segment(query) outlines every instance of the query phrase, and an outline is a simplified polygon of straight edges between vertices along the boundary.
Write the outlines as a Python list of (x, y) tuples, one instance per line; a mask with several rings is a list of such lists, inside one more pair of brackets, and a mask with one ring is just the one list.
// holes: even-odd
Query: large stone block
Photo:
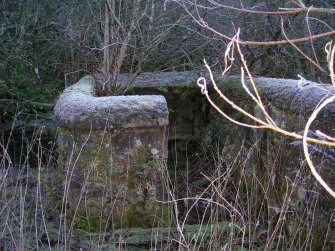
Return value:
[(93, 78), (85, 77), (73, 86), (66, 89), (60, 98), (55, 108), (56, 119), (59, 124), (58, 137), (59, 167), (64, 171), (65, 187), (67, 194), (67, 200), (76, 223), (89, 230), (102, 230), (106, 228), (135, 227), (148, 227), (168, 224), (170, 219), (169, 208), (160, 202), (167, 199), (165, 189), (163, 184), (166, 170), (167, 146), (166, 127), (168, 123), (168, 112), (165, 97), (156, 95), (108, 97), (94, 97)]

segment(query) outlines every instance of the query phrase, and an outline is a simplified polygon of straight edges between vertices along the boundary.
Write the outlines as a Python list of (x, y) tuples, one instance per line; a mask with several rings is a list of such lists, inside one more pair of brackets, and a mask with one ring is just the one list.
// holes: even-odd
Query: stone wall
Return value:
[(89, 230), (102, 230), (106, 227), (111, 228), (145, 226), (149, 227), (168, 224), (169, 216), (168, 207), (156, 201), (166, 199), (163, 183), (167, 153), (167, 139), (168, 111), (166, 102), (164, 97), (155, 95), (137, 96), (94, 97), (94, 81), (91, 77), (87, 76), (74, 85), (66, 89), (60, 97), (55, 108), (55, 118), (59, 126), (58, 133), (58, 166), (62, 169), (68, 203), (77, 223)]
[[(313, 213), (312, 222), (315, 226), (312, 234), (314, 250), (320, 250), (328, 230), (328, 242), (334, 242), (335, 230), (332, 220), (335, 200), (324, 191), (311, 174), (304, 160), (300, 141), (268, 130), (255, 130), (238, 126), (222, 118), (209, 104), (196, 84), (197, 78), (207, 74), (200, 72), (173, 72), (175, 73), (142, 74), (134, 82), (128, 94), (153, 96), (130, 96), (97, 98), (93, 97), (93, 79), (85, 78), (63, 93), (55, 109), (57, 119), (61, 124), (59, 140), (61, 160), (60, 166), (65, 166), (65, 170), (73, 172), (69, 190), (69, 201), (72, 208), (81, 204), (77, 200), (85, 201), (86, 205), (77, 208), (85, 213), (96, 208), (110, 213), (120, 220), (122, 200), (133, 209), (137, 205), (152, 215), (148, 209), (149, 204), (164, 194), (164, 189), (159, 189), (161, 180), (157, 178), (162, 171), (156, 160), (166, 160), (167, 137), (174, 139), (193, 138), (203, 143), (212, 144), (218, 141), (231, 151), (224, 157), (228, 165), (236, 158), (230, 153), (239, 151), (242, 146), (247, 148), (244, 164), (251, 178), (256, 177), (263, 187), (268, 187), (266, 202), (271, 210), (267, 212), (267, 216), (276, 220), (284, 209), (291, 212), (292, 217), (286, 220), (287, 232), (293, 236), (299, 229), (299, 215)], [(332, 87), (304, 81), (266, 78), (255, 78), (256, 85), (268, 112), (279, 126), (283, 129), (301, 134), (309, 116), (320, 101), (327, 95), (335, 95)], [(258, 108), (245, 92), (238, 77), (216, 77), (217, 82), (224, 93), (242, 107), (256, 116), (262, 118)], [(334, 149), (311, 144), (310, 149), (312, 158), (323, 178), (335, 189), (335, 158)], [(335, 103), (325, 107), (311, 127), (310, 135), (315, 137), (315, 131), (320, 130), (334, 137), (335, 111)], [(241, 114), (226, 103), (209, 87), (210, 95), (216, 104), (228, 114), (241, 122), (249, 122)], [(306, 204), (313, 200), (317, 201), (313, 212), (305, 212)], [(285, 201), (288, 187), (293, 191), (289, 201)], [(124, 222), (130, 222), (135, 219), (130, 215)], [(120, 81), (126, 82), (127, 76), (123, 74)], [(94, 198), (92, 204), (87, 198)], [(139, 222), (134, 225), (140, 225), (145, 223)], [(159, 207), (159, 203), (151, 204)], [(95, 206), (96, 204), (109, 206)], [(148, 204), (144, 198), (148, 198)], [(281, 208), (284, 202), (285, 208)]]
[[(260, 194), (265, 196), (264, 191), (259, 191), (251, 197), (255, 198), (254, 204), (267, 203), (270, 210), (266, 212), (268, 218), (278, 219), (282, 211), (287, 210), (289, 218), (285, 218), (286, 231), (292, 236), (296, 234), (302, 224), (310, 224), (313, 228), (313, 233), (305, 233), (305, 236), (313, 236), (312, 246), (314, 250), (321, 250), (327, 235), (327, 245), (331, 246), (335, 239), (335, 227), (333, 223), (335, 200), (318, 183), (312, 175), (305, 161), (300, 140), (282, 135), (269, 130), (245, 128), (232, 123), (225, 119), (209, 105), (208, 101), (201, 94), (196, 82), (197, 78), (201, 76), (206, 77), (206, 73), (196, 73), (182, 72), (175, 75), (170, 83), (166, 80), (170, 78), (169, 73), (161, 74), (161, 78), (166, 79), (160, 82), (156, 76), (151, 81), (147, 79), (146, 83), (152, 83), (156, 85), (144, 84), (140, 78), (134, 84), (133, 93), (139, 93), (143, 94), (152, 93), (165, 95), (170, 112), (170, 138), (192, 137), (206, 144), (212, 144), (218, 141), (228, 150), (224, 157), (228, 166), (235, 161), (236, 155), (230, 153), (237, 153), (241, 147), (246, 147), (248, 155), (242, 156), (246, 170), (249, 175), (250, 181), (255, 178), (259, 181), (262, 187), (267, 188), (266, 200), (257, 198)], [(307, 120), (321, 100), (335, 94), (334, 90), (331, 85), (326, 86), (306, 81), (266, 78), (254, 78), (255, 82), (267, 110), (278, 126), (286, 130), (302, 135)], [(263, 119), (258, 107), (245, 92), (238, 77), (224, 77), (216, 76), (217, 83), (222, 91), (237, 104), (257, 117)], [(309, 149), (312, 159), (320, 174), (331, 187), (335, 190), (335, 149), (314, 144), (310, 144)], [(309, 136), (318, 138), (315, 132), (319, 130), (334, 137), (335, 121), (335, 103), (331, 103), (324, 108), (310, 128)], [(221, 99), (209, 84), (209, 91), (212, 99), (222, 110), (235, 119), (241, 122), (250, 122), (243, 115)], [(292, 191), (289, 201), (286, 201), (287, 191)], [(311, 207), (312, 203), (316, 203), (310, 211), (305, 208)], [(309, 222), (302, 222), (302, 219), (309, 219)], [(250, 82), (246, 80), (246, 84), (250, 87)], [(302, 215), (313, 215), (313, 217), (307, 217)]]

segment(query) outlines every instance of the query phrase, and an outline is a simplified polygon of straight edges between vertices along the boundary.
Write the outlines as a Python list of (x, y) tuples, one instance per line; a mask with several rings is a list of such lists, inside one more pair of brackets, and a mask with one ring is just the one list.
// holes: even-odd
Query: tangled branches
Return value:
[[(261, 119), (256, 117), (237, 104), (236, 104), (223, 93), (221, 91), (217, 85), (210, 67), (205, 60), (204, 62), (210, 76), (210, 80), (213, 85), (215, 90), (224, 101), (231, 105), (232, 108), (235, 109), (253, 121), (255, 123), (241, 123), (230, 116), (216, 105), (211, 98), (208, 92), (206, 79), (202, 77), (198, 79), (197, 83), (201, 90), (202, 94), (204, 94), (212, 106), (224, 117), (235, 124), (246, 127), (255, 128), (262, 128), (271, 130), (287, 136), (293, 137), (302, 140), (304, 153), (308, 165), (313, 175), (326, 191), (335, 198), (335, 191), (330, 188), (330, 187), (317, 172), (308, 152), (308, 146), (307, 142), (317, 143), (331, 147), (335, 147), (335, 138), (317, 131), (325, 140), (316, 139), (307, 136), (310, 126), (324, 107), (335, 100), (335, 95), (325, 99), (317, 106), (309, 118), (305, 126), (303, 135), (288, 131), (282, 128), (275, 123), (274, 119), (270, 116), (265, 107), (252, 76), (248, 68), (246, 60), (244, 58), (241, 48), (239, 37), (239, 30), (238, 32), (229, 43), (225, 52), (225, 68), (222, 74), (224, 76), (231, 67), (235, 59), (234, 54), (236, 48), (242, 64), (241, 71), (241, 82), (244, 89), (247, 94), (255, 103), (259, 107), (263, 114), (265, 119)], [(335, 79), (333, 64), (334, 66), (335, 46), (330, 41), (326, 46), (326, 50), (331, 82), (335, 88), (334, 78)], [(245, 82), (245, 72), (246, 72), (252, 87), (251, 91)]]

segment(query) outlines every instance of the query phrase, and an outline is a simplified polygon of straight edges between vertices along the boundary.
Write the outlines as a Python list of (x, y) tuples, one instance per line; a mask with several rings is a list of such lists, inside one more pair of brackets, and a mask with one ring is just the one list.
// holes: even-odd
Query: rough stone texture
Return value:
[[(299, 115), (307, 116), (311, 115), (314, 110), (320, 102), (322, 100), (327, 97), (330, 97), (335, 94), (334, 88), (330, 85), (323, 85), (304, 80), (299, 83), (299, 80), (286, 79), (266, 78), (261, 77), (257, 78), (254, 78), (257, 88), (261, 97), (266, 103), (270, 102), (272, 105), (284, 110), (290, 111)], [(247, 97), (239, 78), (230, 77), (228, 78), (218, 78), (221, 85), (226, 92), (230, 93), (234, 92), (233, 96), (240, 95), (245, 99)], [(325, 107), (323, 111), (319, 114), (318, 119), (330, 123), (335, 123), (335, 103), (331, 103)], [(246, 81), (247, 85), (251, 91), (252, 89), (250, 81)]]
[[(334, 225), (331, 223), (335, 206), (335, 201), (318, 183), (315, 178), (311, 173), (305, 161), (305, 157), (302, 151), (302, 145), (300, 140), (293, 139), (268, 130), (254, 130), (255, 149), (254, 154), (255, 160), (253, 170), (257, 177), (264, 177), (265, 172), (270, 173), (272, 180), (259, 178), (264, 187), (269, 187), (268, 192), (269, 201), (274, 209), (279, 207), (285, 199), (285, 193), (292, 188), (291, 198), (288, 202), (287, 207), (294, 216), (287, 218), (287, 230), (290, 236), (296, 236), (297, 230), (303, 236), (307, 237), (310, 233), (304, 232), (300, 229), (302, 223), (313, 226), (313, 230), (310, 230), (313, 237), (311, 244), (311, 250), (320, 250), (324, 247), (330, 248), (333, 245), (335, 233)], [(315, 144), (309, 144), (309, 151), (312, 161), (317, 169), (317, 171), (330, 186), (335, 189), (335, 157), (333, 149)], [(303, 116), (298, 116), (294, 113), (290, 113), (269, 103), (266, 108), (271, 116), (281, 128), (302, 134), (301, 128), (303, 128), (307, 118)], [(319, 129), (332, 135), (334, 127), (331, 123), (318, 121), (314, 126), (314, 130)], [(259, 108), (255, 106), (255, 116), (262, 119), (262, 115)], [(315, 138), (316, 136), (311, 130), (308, 135)], [(311, 201), (315, 201), (315, 206), (311, 207)], [(263, 152), (256, 157), (256, 152)], [(275, 216), (278, 212), (270, 212)], [(257, 164), (262, 162), (262, 167)], [(327, 240), (327, 231), (329, 231)]]
[[(326, 96), (335, 95), (335, 89), (330, 85), (324, 85), (305, 80), (301, 81), (298, 80), (260, 77), (255, 77), (254, 80), (263, 100), (271, 103), (275, 106), (298, 114), (302, 114), (307, 116), (311, 114), (322, 99)], [(212, 89), (207, 72), (190, 72), (166, 72), (151, 74), (153, 73), (145, 73), (138, 76), (132, 84), (132, 87), (136, 89), (147, 89), (151, 88), (162, 91), (170, 88), (183, 87), (198, 89), (196, 82), (199, 77), (206, 77), (209, 89)], [(228, 77), (223, 77), (219, 74), (215, 74), (215, 78), (225, 92), (232, 97), (238, 97), (242, 100), (246, 100), (247, 96), (241, 84), (240, 78), (232, 76)], [(335, 104), (333, 103), (326, 106), (323, 112), (321, 112), (318, 119), (333, 123), (335, 123), (335, 115), (333, 111), (335, 110)], [(120, 85), (127, 83), (127, 74), (119, 76)], [(245, 81), (251, 90), (250, 80)]]
[[(144, 88), (152, 87), (156, 88), (167, 87), (173, 87), (181, 85), (187, 85), (196, 87), (196, 82), (199, 77), (208, 76), (208, 73), (199, 71), (200, 72), (190, 71), (185, 71), (181, 72), (167, 72), (149, 73), (145, 73), (141, 74), (136, 78), (132, 84), (132, 87), (146, 87)], [(118, 79), (118, 81), (122, 86), (128, 83), (128, 74), (121, 74)]]
[(162, 96), (149, 95), (145, 96), (121, 96), (99, 97), (94, 97), (94, 82), (92, 77), (86, 76), (76, 84), (68, 88), (62, 93), (55, 107), (55, 119), (63, 126), (68, 128), (87, 129), (124, 128), (166, 126), (168, 123), (168, 110), (166, 104), (165, 98)]
[[(334, 241), (335, 231), (334, 226), (329, 226), (335, 205), (334, 199), (324, 191), (311, 174), (304, 160), (300, 141), (266, 130), (253, 130), (235, 125), (222, 118), (207, 102), (196, 85), (196, 74), (180, 73), (181, 83), (171, 85), (163, 81), (156, 88), (151, 85), (146, 86), (144, 82), (150, 82), (150, 74), (145, 81), (141, 79), (142, 83), (134, 82), (133, 92), (144, 94), (151, 93), (165, 95), (170, 111), (170, 137), (193, 137), (204, 143), (209, 144), (219, 140), (234, 153), (238, 153), (244, 141), (244, 147), (249, 144), (250, 148), (244, 164), (250, 168), (245, 172), (250, 173), (250, 179), (255, 176), (263, 187), (268, 187), (267, 202), (273, 210), (268, 212), (268, 217), (277, 218), (287, 190), (286, 183), (291, 187), (293, 182), (296, 186), (286, 207), (295, 216), (286, 218), (287, 233), (294, 237), (299, 229), (299, 224), (309, 224), (314, 226), (312, 233), (299, 233), (302, 235), (313, 234), (313, 240), (311, 245), (313, 250), (321, 250), (324, 243), (327, 229), (329, 238), (326, 245), (331, 246)], [(334, 89), (329, 85), (325, 87), (319, 84), (303, 81), (298, 87), (298, 80), (262, 78), (254, 78), (260, 94), (268, 112), (280, 127), (287, 130), (301, 133), (309, 116), (321, 100), (328, 96), (335, 95)], [(217, 82), (227, 96), (231, 98), (244, 108), (258, 117), (262, 117), (254, 103), (246, 94), (238, 77), (230, 77), (224, 78), (217, 76)], [(312, 144), (309, 148), (314, 162), (325, 181), (335, 189), (335, 158), (334, 149), (329, 149)], [(335, 111), (335, 103), (327, 105), (314, 122), (311, 128), (314, 132), (318, 129), (334, 137)], [(212, 99), (228, 114), (236, 119), (243, 121), (243, 116), (214, 94), (213, 88), (209, 87)], [(229, 164), (236, 156), (229, 156), (225, 153), (224, 159)], [(318, 201), (314, 208), (305, 206), (312, 201)], [(185, 76), (189, 76), (193, 83), (188, 82)], [(251, 89), (250, 82), (246, 82)], [(164, 76), (169, 78), (169, 73)], [(303, 215), (313, 215), (313, 217)], [(156, 83), (160, 82), (156, 79)]]
[(68, 203), (75, 217), (75, 223), (85, 229), (91, 231), (101, 231), (105, 228), (165, 226), (169, 224), (170, 215), (168, 206), (157, 201), (167, 199), (163, 183), (166, 169), (167, 148), (166, 127), (168, 123), (168, 113), (165, 97), (152, 95), (146, 96), (104, 97), (100, 98), (93, 97), (93, 78), (85, 77), (73, 86), (65, 90), (61, 96), (55, 108), (56, 119), (60, 126), (58, 133), (58, 165), (64, 172), (63, 178), (68, 186)]
[[(334, 207), (334, 202), (316, 182), (303, 162), (304, 157), (301, 153), (301, 148), (295, 139), (282, 137), (281, 135), (264, 130), (255, 130), (247, 129), (234, 125), (220, 117), (217, 112), (212, 109), (196, 85), (196, 78), (207, 74), (183, 72), (180, 73), (143, 74), (134, 83), (130, 93), (139, 94), (155, 94), (164, 95), (168, 104), (170, 115), (170, 137), (187, 137), (192, 136), (202, 142), (209, 144), (217, 140), (223, 142), (237, 154), (243, 141), (263, 154), (257, 156), (252, 150), (247, 164), (250, 168), (250, 176), (255, 175), (264, 187), (269, 187), (269, 203), (274, 210), (271, 215), (277, 218), (278, 207), (285, 197), (287, 178), (293, 181), (299, 167), (303, 167), (297, 182), (298, 186), (287, 208), (296, 215), (309, 214), (313, 212), (303, 212), (306, 202), (312, 198), (318, 201), (315, 208), (315, 216), (309, 224), (318, 224), (318, 228), (312, 233), (314, 250), (318, 250), (325, 236), (332, 211)], [(278, 125), (287, 130), (298, 132), (303, 130), (306, 121), (317, 105), (327, 95), (335, 94), (333, 88), (328, 87), (330, 94), (322, 85), (304, 81), (298, 87), (298, 80), (255, 78), (256, 84), (268, 111)], [(141, 159), (137, 146), (146, 146), (147, 153), (152, 154), (165, 152), (159, 150), (159, 146), (154, 146), (150, 143), (142, 143), (150, 141), (150, 137), (144, 136), (135, 138), (133, 128), (123, 130), (124, 134), (108, 134), (108, 138), (113, 138), (115, 142), (124, 142), (129, 138), (131, 143), (128, 149), (127, 144), (117, 144), (121, 147), (116, 148), (111, 144), (107, 147), (108, 151), (116, 150), (122, 158), (112, 157), (109, 161), (117, 166), (124, 167), (126, 162), (133, 163), (137, 158)], [(235, 77), (222, 78), (216, 77), (225, 94), (250, 112), (254, 112), (255, 105), (245, 93), (240, 83), (240, 79)], [(324, 151), (319, 152), (312, 150), (313, 161), (319, 165), (318, 170), (327, 182), (334, 184), (335, 176), (333, 160), (324, 155)], [(319, 129), (333, 136), (335, 120), (335, 109), (334, 104), (329, 104), (313, 124), (312, 130)], [(243, 116), (230, 107), (214, 94), (213, 89), (209, 88), (211, 95), (217, 104), (225, 110), (228, 114), (237, 119), (243, 121)], [(127, 185), (129, 192), (127, 201), (137, 201), (141, 203), (142, 194), (147, 194), (144, 190), (133, 192), (131, 182)], [(288, 232), (293, 235), (300, 223), (293, 217), (287, 220), (289, 227)], [(123, 168), (118, 168), (113, 172), (120, 173), (120, 177), (124, 177)], [(335, 229), (331, 226), (328, 236), (335, 236)], [(265, 173), (272, 175), (272, 179), (265, 179)], [(224, 156), (227, 161), (236, 157)], [(149, 169), (143, 164), (145, 174)], [(97, 178), (92, 177), (92, 183), (95, 183)], [(145, 175), (139, 176), (135, 175), (131, 177), (146, 177)], [(260, 116), (256, 108), (255, 115)], [(74, 129), (69, 135), (75, 135)], [(85, 156), (89, 155), (84, 148)], [(328, 239), (334, 242), (334, 237)], [(109, 145), (105, 141), (102, 145)], [(122, 188), (122, 183), (117, 185)], [(68, 136), (70, 142), (72, 136)], [(106, 170), (102, 166), (100, 170)], [(269, 171), (267, 167), (273, 168)]]

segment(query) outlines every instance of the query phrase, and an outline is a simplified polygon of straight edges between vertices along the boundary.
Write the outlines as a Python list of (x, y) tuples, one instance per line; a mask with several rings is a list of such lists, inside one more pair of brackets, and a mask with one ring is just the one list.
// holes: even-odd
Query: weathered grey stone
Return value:
[[(287, 202), (288, 209), (294, 216), (286, 218), (285, 226), (290, 237), (294, 238), (301, 222), (299, 215), (306, 213), (314, 217), (305, 216), (303, 219), (311, 224), (316, 221), (318, 225), (309, 230), (313, 235), (312, 250), (321, 250), (325, 242), (326, 233), (328, 230), (328, 240), (334, 241), (334, 228), (328, 228), (332, 217), (335, 201), (322, 188), (311, 174), (304, 161), (304, 156), (298, 146), (290, 144), (298, 140), (267, 130), (252, 130), (238, 126), (224, 119), (209, 106), (207, 101), (201, 96), (200, 91), (196, 84), (197, 75), (189, 73), (178, 73), (182, 82), (170, 84), (168, 80), (172, 73), (164, 73), (165, 80), (159, 81), (156, 76), (146, 75), (139, 79), (134, 84), (135, 92), (147, 93), (145, 91), (163, 94), (167, 100), (170, 111), (171, 137), (193, 136), (201, 142), (212, 142), (216, 140), (223, 142), (225, 149), (230, 148), (232, 152), (225, 152), (223, 157), (228, 164), (233, 162), (236, 158), (235, 154), (249, 143), (251, 147), (243, 165), (247, 166), (246, 172), (250, 175), (246, 182), (252, 183), (252, 179), (256, 177), (261, 186), (267, 188), (267, 193), (260, 196), (266, 196), (269, 210), (267, 217), (271, 219), (277, 218), (286, 195), (288, 179), (292, 184), (291, 199)], [(330, 85), (325, 86), (307, 81), (301, 81), (288, 79), (254, 78), (257, 87), (266, 109), (278, 126), (289, 131), (296, 132), (303, 130), (307, 120), (322, 99), (335, 95), (334, 88)], [(243, 88), (239, 77), (224, 77), (216, 76), (217, 82), (225, 94), (242, 107), (255, 115), (259, 118), (264, 119), (257, 106), (254, 110), (256, 104), (248, 96)], [(335, 163), (333, 158), (326, 155), (335, 149), (331, 149), (312, 144), (309, 148), (313, 162), (317, 167), (319, 173), (330, 186), (335, 190)], [(316, 128), (333, 136), (335, 120), (335, 102), (326, 106), (314, 122), (310, 129), (315, 132)], [(239, 120), (245, 121), (245, 117), (231, 107), (215, 94), (209, 80), (207, 80), (209, 92), (214, 102), (230, 116)], [(319, 202), (314, 208), (306, 206), (311, 197)], [(248, 87), (252, 91), (250, 81), (246, 80)], [(159, 88), (152, 87), (151, 82), (155, 83)], [(206, 76), (208, 74), (199, 74), (198, 77)], [(187, 81), (186, 76), (190, 76), (190, 81)], [(308, 233), (301, 232), (301, 236)], [(176, 79), (171, 77), (173, 83)], [(242, 146), (242, 141), (247, 143)]]
[[(328, 228), (332, 221), (335, 204), (335, 201), (321, 186), (311, 173), (305, 161), (305, 157), (302, 151), (302, 145), (301, 140), (294, 139), (269, 130), (254, 130), (254, 134), (255, 150), (260, 154), (256, 154), (253, 169), (253, 175), (256, 175), (262, 186), (267, 187), (268, 202), (271, 208), (279, 208), (283, 203), (288, 187), (284, 185), (289, 179), (292, 187), (290, 193), (290, 197), (287, 201), (287, 207), (294, 216), (286, 218), (286, 226), (289, 236), (294, 238), (298, 230), (302, 236), (308, 236), (309, 233), (305, 232), (301, 227), (302, 219), (299, 217), (303, 212), (307, 214), (303, 219), (304, 223), (308, 225), (310, 221), (318, 223), (308, 230), (313, 234), (313, 240), (310, 245), (312, 250), (319, 250), (326, 246), (331, 246), (330, 242), (334, 242), (334, 228)], [(308, 148), (312, 161), (325, 182), (335, 189), (335, 160), (332, 156), (334, 149), (324, 146), (310, 143)], [(304, 126), (306, 118), (302, 116), (298, 116), (289, 110), (285, 110), (269, 104), (266, 107), (271, 117), (284, 129), (294, 131), (301, 135), (304, 132), (300, 131)], [(318, 121), (316, 128), (321, 129), (332, 136), (333, 124)], [(263, 119), (263, 115), (258, 107), (255, 107), (255, 117)], [(317, 201), (316, 207), (309, 207), (307, 204), (313, 199)], [(310, 130), (308, 136), (319, 139), (314, 132)], [(279, 212), (269, 212), (275, 216)], [(267, 178), (266, 173), (272, 178)], [(327, 233), (329, 242), (327, 244)]]
[[(211, 143), (217, 140), (224, 142), (226, 148), (231, 149), (231, 156), (224, 155), (225, 161), (229, 164), (233, 162), (243, 142), (247, 142), (243, 146), (253, 146), (258, 152), (246, 150), (250, 155), (243, 165), (255, 168), (247, 171), (251, 177), (256, 177), (264, 187), (269, 187), (268, 198), (272, 216), (276, 217), (287, 190), (287, 178), (294, 180), (298, 176), (297, 187), (288, 203), (289, 209), (297, 216), (305, 211), (304, 199), (315, 195), (319, 202), (315, 208), (315, 219), (318, 223), (318, 227), (312, 231), (316, 241), (323, 242), (328, 221), (334, 207), (334, 203), (310, 174), (306, 166), (298, 171), (299, 167), (303, 166), (303, 156), (291, 143), (296, 140), (265, 130), (259, 130), (253, 135), (253, 130), (235, 125), (220, 117), (208, 104), (196, 84), (196, 78), (208, 74), (183, 72), (185, 73), (142, 74), (133, 84), (133, 93), (148, 94), (152, 93), (164, 95), (169, 105), (170, 113), (170, 133), (172, 137), (192, 136), (202, 142)], [(70, 149), (74, 149), (71, 156), (71, 151), (66, 152), (67, 165), (73, 164), (79, 155), (86, 156), (76, 162), (73, 174), (78, 182), (72, 182), (71, 207), (78, 203), (78, 194), (82, 194), (86, 202), (86, 213), (99, 211), (106, 215), (112, 211), (116, 218), (124, 212), (134, 212), (146, 220), (149, 219), (141, 212), (151, 210), (149, 204), (145, 202), (147, 197), (151, 202), (165, 194), (158, 184), (159, 168), (152, 167), (166, 157), (165, 125), (152, 118), (150, 127), (137, 127), (126, 118), (123, 129), (115, 123), (104, 131), (102, 126), (112, 120), (97, 120), (91, 125), (97, 125), (98, 131), (89, 131), (91, 124), (80, 122), (80, 112), (76, 117), (67, 123), (67, 115), (62, 115), (63, 123), (66, 126), (60, 139)], [(269, 113), (279, 126), (290, 131), (298, 132), (304, 129), (305, 122), (320, 101), (328, 95), (335, 95), (332, 86), (327, 87), (314, 83), (302, 81), (298, 87), (298, 80), (255, 78), (256, 85)], [(255, 103), (246, 95), (239, 78), (233, 77), (222, 78), (216, 77), (225, 94), (250, 112), (254, 112)], [(318, 128), (332, 136), (335, 120), (335, 104), (329, 104), (313, 124), (311, 130)], [(335, 171), (333, 160), (318, 156), (318, 152), (311, 152), (313, 161), (318, 164), (318, 171), (330, 185), (334, 186)], [(214, 101), (231, 116), (243, 122), (244, 117), (212, 93), (214, 89), (208, 88)], [(125, 222), (135, 221), (139, 218), (130, 213)], [(88, 184), (83, 186), (88, 172), (82, 170), (94, 170), (87, 180)], [(294, 218), (286, 220), (292, 227), (298, 222)], [(74, 129), (76, 123), (83, 126), (84, 130)], [(289, 234), (294, 235), (295, 228), (288, 227)], [(330, 229), (329, 236), (334, 236), (334, 230)], [(93, 93), (92, 85), (89, 85), (89, 93)], [(167, 110), (162, 109), (160, 114), (166, 114)], [(80, 92), (75, 85), (72, 90)], [(134, 210), (134, 205), (142, 205)], [(58, 114), (66, 114), (64, 110)], [(109, 177), (102, 181), (101, 177)], [(101, 132), (105, 135), (102, 140)], [(250, 82), (246, 81), (250, 89)], [(62, 110), (61, 106), (56, 109)], [(138, 188), (133, 187), (138, 184)]]
[[(196, 82), (199, 77), (208, 76), (208, 72), (196, 71), (184, 71), (182, 72), (169, 72), (147, 73), (142, 73), (136, 78), (132, 84), (132, 87), (152, 87), (156, 88), (167, 87), (173, 87), (181, 85), (187, 85), (197, 87)], [(125, 85), (128, 83), (128, 79), (129, 75), (125, 74), (121, 74), (118, 79), (118, 81), (121, 85)]]
[[(332, 85), (325, 85), (305, 80), (299, 81), (300, 80), (261, 77), (255, 77), (254, 80), (261, 96), (264, 101), (270, 102), (279, 108), (286, 109), (298, 114), (302, 114), (307, 116), (311, 114), (322, 99), (328, 96), (335, 95), (335, 91)], [(198, 88), (196, 82), (199, 77), (206, 77), (209, 88), (209, 90), (211, 85), (207, 72), (200, 72), (188, 71), (186, 72), (177, 72), (147, 73), (139, 75), (132, 85), (135, 88), (157, 88), (155, 89), (170, 87), (187, 86), (195, 88)], [(247, 97), (247, 96), (241, 84), (240, 77), (231, 76), (227, 77), (223, 77), (219, 74), (214, 74), (217, 81), (223, 89), (225, 94), (243, 97), (244, 101)], [(325, 121), (335, 123), (335, 115), (333, 111), (335, 110), (335, 102), (326, 106), (318, 118)], [(121, 85), (127, 83), (127, 75), (125, 74), (120, 76), (119, 80)], [(250, 82), (247, 78), (245, 81), (252, 92), (252, 88)]]
[(58, 133), (58, 165), (67, 174), (63, 176), (68, 183), (68, 203), (73, 212), (77, 215), (75, 223), (87, 230), (98, 231), (104, 228), (137, 227), (151, 227), (157, 225), (169, 224), (170, 215), (168, 206), (157, 201), (167, 199), (163, 183), (164, 172), (166, 171), (167, 147), (166, 127), (168, 123), (168, 112), (165, 97), (156, 95), (136, 96), (94, 97), (94, 82), (92, 77), (85, 77), (76, 84), (66, 89), (60, 98), (55, 108), (56, 120), (60, 126)]
[[(254, 79), (256, 85), (259, 93), (262, 99), (265, 103), (270, 102), (274, 106), (300, 115), (307, 116), (311, 115), (320, 102), (325, 98), (335, 95), (335, 89), (330, 85), (324, 85), (304, 80), (300, 82), (297, 80), (287, 79), (267, 78), (259, 77)], [(238, 95), (243, 96), (243, 100), (247, 98), (246, 94), (241, 84), (239, 78), (230, 77), (228, 78), (218, 78), (225, 92), (232, 95)], [(318, 117), (318, 120), (327, 121), (325, 122), (335, 123), (335, 103), (331, 103), (325, 107)], [(249, 80), (246, 80), (247, 85), (252, 92), (252, 88)]]
[(153, 95), (139, 96), (121, 96), (99, 97), (94, 97), (94, 79), (90, 76), (86, 76), (76, 84), (66, 89), (60, 97), (55, 107), (55, 119), (63, 126), (69, 128), (83, 129), (128, 128), (132, 128), (162, 126), (168, 125), (168, 110), (164, 96)]

